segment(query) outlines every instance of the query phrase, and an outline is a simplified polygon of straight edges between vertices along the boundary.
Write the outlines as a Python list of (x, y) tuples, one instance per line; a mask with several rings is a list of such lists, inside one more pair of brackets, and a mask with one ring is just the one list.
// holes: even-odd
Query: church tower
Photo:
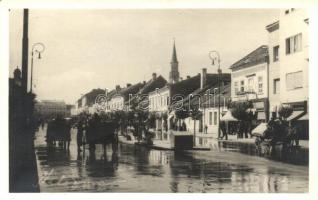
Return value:
[(171, 63), (171, 70), (169, 74), (169, 83), (173, 84), (174, 83), (178, 82), (179, 80), (178, 62), (177, 57), (175, 43), (175, 42), (174, 40), (173, 48), (172, 59), (170, 65)]

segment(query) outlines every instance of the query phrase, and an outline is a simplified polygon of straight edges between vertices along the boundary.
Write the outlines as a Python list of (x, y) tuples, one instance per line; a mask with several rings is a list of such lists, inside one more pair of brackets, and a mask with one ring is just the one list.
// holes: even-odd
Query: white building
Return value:
[(266, 28), (269, 34), (268, 35), (268, 41), (269, 63), (269, 104), (270, 114), (272, 117), (272, 113), (277, 111), (278, 106), (281, 104), (280, 99), (280, 87), (281, 83), (280, 74), (280, 51), (279, 30), (279, 21), (277, 21), (267, 26), (266, 27)]
[(272, 114), (277, 112), (279, 104), (290, 104), (293, 108), (293, 114), (287, 119), (293, 124), (298, 123), (302, 124), (302, 128), (304, 132), (303, 138), (308, 138), (308, 102), (309, 98), (308, 93), (308, 69), (309, 65), (308, 44), (308, 30), (309, 26), (308, 13), (302, 9), (287, 9), (280, 12), (279, 20), (265, 27), (269, 33), (269, 76), (269, 90), (270, 110)]
[(232, 101), (243, 101), (252, 100), (254, 107), (258, 112), (257, 120), (266, 121), (268, 118), (268, 76), (269, 71), (268, 62), (268, 47), (264, 45), (258, 48), (232, 65), (230, 68), (232, 70), (231, 79), (231, 93)]
[(281, 82), (280, 99), (282, 103), (308, 102), (308, 65), (309, 61), (308, 52), (308, 15), (306, 11), (301, 9), (291, 9), (281, 12), (279, 22), (279, 42), (281, 47), (279, 52), (280, 54), (280, 74)]
[(146, 83), (139, 83), (132, 85), (128, 83), (125, 88), (119, 88), (121, 87), (117, 85), (116, 88), (116, 93), (112, 95), (112, 96), (108, 102), (107, 103), (108, 106), (111, 111), (122, 110), (127, 111), (130, 109), (129, 105), (124, 104), (129, 101), (133, 96), (137, 94), (144, 85)]

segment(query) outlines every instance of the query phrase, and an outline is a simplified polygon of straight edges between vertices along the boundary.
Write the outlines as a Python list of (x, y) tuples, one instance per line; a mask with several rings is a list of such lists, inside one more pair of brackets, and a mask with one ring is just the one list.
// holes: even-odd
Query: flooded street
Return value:
[(228, 192), (308, 192), (308, 166), (299, 166), (270, 160), (256, 156), (252, 156), (236, 152), (222, 150), (206, 151), (193, 151), (178, 153), (171, 151), (166, 151), (154, 150), (143, 147), (125, 144), (120, 144), (117, 153), (113, 153), (110, 145), (105, 155), (101, 145), (97, 145), (95, 153), (89, 153), (88, 149), (78, 154), (76, 144), (76, 133), (72, 129), (72, 139), (69, 153), (59, 147), (49, 151), (46, 146), (44, 132), (40, 129), (36, 136), (35, 144), (39, 177), (40, 188), (41, 192)]

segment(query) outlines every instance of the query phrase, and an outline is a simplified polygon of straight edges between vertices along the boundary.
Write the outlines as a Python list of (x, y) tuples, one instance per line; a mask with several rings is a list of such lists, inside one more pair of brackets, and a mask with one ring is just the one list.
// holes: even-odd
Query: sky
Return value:
[[(267, 44), (268, 36), (265, 26), (278, 20), (279, 10), (271, 9), (192, 9), (184, 10), (180, 9), (116, 10), (99, 9), (91, 10), (68, 10), (30, 9), (29, 14), (29, 51), (34, 43), (40, 42), (45, 45), (45, 49), (40, 60), (34, 58), (33, 90), (37, 95), (37, 100), (63, 100), (67, 103), (72, 104), (82, 95), (95, 88), (107, 89), (114, 89), (116, 84), (123, 87), (128, 83), (136, 83), (149, 80), (154, 72), (168, 80), (174, 39), (176, 46), (180, 76), (184, 78), (188, 75), (193, 76), (198, 74), (203, 68), (207, 68), (208, 73), (216, 73), (217, 66), (212, 66), (208, 55), (211, 50), (219, 51), (222, 71), (230, 73), (229, 67), (234, 63), (261, 45)], [(21, 69), (22, 30), (23, 10), (10, 10), (9, 20), (10, 60), (9, 74), (11, 78), (13, 71), (18, 65)]]

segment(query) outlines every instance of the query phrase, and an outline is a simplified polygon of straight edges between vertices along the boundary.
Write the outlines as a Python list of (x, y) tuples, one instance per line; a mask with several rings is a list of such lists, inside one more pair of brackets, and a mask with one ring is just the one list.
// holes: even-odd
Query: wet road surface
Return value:
[(72, 140), (69, 152), (59, 148), (55, 148), (50, 150), (46, 147), (44, 131), (40, 130), (36, 136), (35, 144), (39, 177), (39, 183), (41, 192), (227, 192), (308, 192), (308, 166), (299, 166), (270, 160), (260, 157), (247, 155), (241, 153), (223, 150), (205, 151), (193, 151), (178, 153), (171, 151), (166, 151), (154, 150), (138, 146), (124, 144), (120, 144), (117, 152), (113, 154), (111, 146), (107, 146), (107, 150), (105, 154), (101, 145), (97, 145), (95, 153), (91, 153), (87, 150), (77, 154), (76, 137), (75, 130), (72, 130)]

